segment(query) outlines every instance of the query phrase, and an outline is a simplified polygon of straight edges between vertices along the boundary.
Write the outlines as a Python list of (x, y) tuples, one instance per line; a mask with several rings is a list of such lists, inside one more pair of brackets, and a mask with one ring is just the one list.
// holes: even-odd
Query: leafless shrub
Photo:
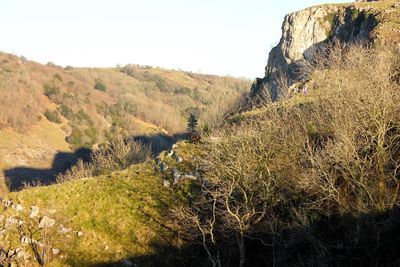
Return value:
[(94, 167), (92, 164), (83, 162), (82, 160), (78, 160), (77, 165), (73, 166), (68, 170), (64, 173), (60, 174), (56, 177), (57, 182), (60, 183), (72, 180), (78, 180), (91, 177), (94, 173)]
[(96, 151), (94, 153), (92, 157), (92, 163), (95, 169), (95, 173), (98, 174), (106, 172), (110, 172), (116, 170), (121, 170), (125, 169), (134, 164), (143, 162), (147, 160), (150, 156), (151, 152), (148, 146), (136, 141), (129, 139), (118, 138)]
[[(221, 249), (226, 242), (237, 242), (238, 265), (244, 266), (246, 259), (246, 243), (251, 239), (260, 239), (266, 246), (273, 245), (264, 241), (262, 233), (275, 234), (284, 229), (299, 229), (288, 235), (285, 248), (296, 246), (305, 240), (313, 244), (312, 249), (301, 264), (322, 263), (327, 259), (330, 249), (310, 227), (313, 221), (322, 216), (352, 216), (357, 218), (363, 214), (380, 212), (399, 206), (400, 134), (400, 85), (393, 80), (393, 72), (398, 66), (399, 52), (389, 48), (375, 49), (362, 44), (349, 46), (338, 44), (327, 47), (323, 54), (315, 55), (315, 62), (308, 65), (310, 94), (304, 97), (303, 101), (297, 99), (283, 104), (265, 105), (262, 115), (245, 118), (240, 126), (232, 126), (220, 134), (220, 143), (211, 143), (202, 161), (203, 171), (202, 193), (176, 215), (183, 224), (198, 225), (190, 230), (198, 229), (198, 236), (206, 240), (205, 245), (211, 261), (215, 266), (220, 253), (227, 253)], [(336, 244), (350, 249), (360, 245), (359, 238), (362, 233), (358, 231), (346, 244)], [(286, 261), (291, 256), (277, 253), (273, 260)], [(368, 233), (368, 237), (379, 242), (380, 237), (378, 233)], [(356, 229), (361, 229), (357, 223)]]

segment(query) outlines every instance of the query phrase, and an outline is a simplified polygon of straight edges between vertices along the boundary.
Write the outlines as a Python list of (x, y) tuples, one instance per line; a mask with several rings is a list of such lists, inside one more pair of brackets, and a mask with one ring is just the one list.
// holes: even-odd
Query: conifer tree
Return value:
[(197, 128), (198, 122), (197, 118), (194, 114), (190, 114), (189, 118), (188, 119), (188, 129), (187, 129), (189, 133), (195, 133), (197, 132)]

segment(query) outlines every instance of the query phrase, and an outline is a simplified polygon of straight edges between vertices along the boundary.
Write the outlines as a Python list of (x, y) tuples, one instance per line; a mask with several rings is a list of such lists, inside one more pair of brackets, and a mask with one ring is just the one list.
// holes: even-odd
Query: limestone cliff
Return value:
[(254, 83), (250, 93), (250, 97), (255, 98), (266, 95), (274, 101), (276, 101), (286, 93), (282, 90), (282, 82), (289, 86), (300, 79), (298, 72), (299, 63), (304, 60), (307, 60), (311, 54), (323, 44), (331, 41), (335, 39), (343, 42), (366, 41), (375, 41), (382, 37), (392, 37), (397, 34), (400, 38), (400, 22), (399, 1), (392, 1), (388, 0), (370, 3), (357, 3), (344, 5), (325, 5), (313, 7), (297, 12), (289, 14), (285, 17), (282, 27), (282, 36), (278, 45), (271, 50), (265, 72), (265, 77), (257, 79)]

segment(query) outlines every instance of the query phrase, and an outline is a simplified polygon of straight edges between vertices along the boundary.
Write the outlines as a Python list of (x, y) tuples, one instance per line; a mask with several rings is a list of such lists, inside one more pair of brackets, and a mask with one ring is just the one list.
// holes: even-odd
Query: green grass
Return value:
[(152, 243), (162, 243), (161, 236), (169, 237), (170, 233), (162, 228), (158, 222), (169, 223), (163, 220), (164, 214), (174, 202), (174, 197), (169, 188), (162, 187), (162, 181), (150, 163), (133, 166), (127, 170), (104, 176), (44, 187), (38, 187), (11, 194), (7, 196), (27, 207), (36, 205), (45, 210), (56, 209), (55, 218), (66, 226), (85, 233), (82, 237), (71, 239), (62, 249), (67, 255), (66, 264), (73, 266), (87, 266), (98, 263), (109, 262), (114, 262), (125, 258), (149, 255), (154, 252)]

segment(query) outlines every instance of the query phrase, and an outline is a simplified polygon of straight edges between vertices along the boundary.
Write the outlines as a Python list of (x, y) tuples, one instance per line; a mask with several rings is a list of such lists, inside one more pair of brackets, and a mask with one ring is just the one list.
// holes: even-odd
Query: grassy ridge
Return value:
[(78, 240), (68, 241), (62, 249), (67, 255), (67, 264), (74, 266), (86, 266), (98, 263), (117, 261), (129, 257), (153, 254), (152, 243), (164, 243), (163, 238), (168, 238), (168, 234), (157, 222), (169, 223), (164, 220), (165, 213), (175, 200), (169, 189), (162, 187), (162, 181), (153, 170), (150, 165), (143, 164), (134, 166), (127, 170), (104, 176), (50, 186), (33, 188), (9, 195), (9, 197), (27, 207), (37, 205), (42, 209), (49, 210), (53, 209), (57, 211), (54, 216), (60, 222), (66, 226), (83, 232), (83, 236)]

